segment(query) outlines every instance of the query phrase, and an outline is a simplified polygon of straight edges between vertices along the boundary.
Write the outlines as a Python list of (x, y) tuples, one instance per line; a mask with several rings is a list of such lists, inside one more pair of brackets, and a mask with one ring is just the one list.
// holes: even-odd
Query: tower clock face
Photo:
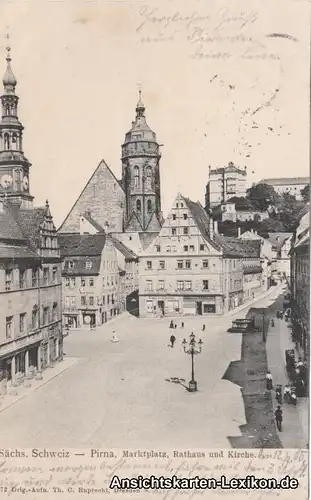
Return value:
[(3, 189), (7, 189), (11, 187), (13, 182), (13, 180), (11, 176), (7, 174), (6, 174), (1, 177), (1, 181), (0, 182)]
[(27, 190), (29, 185), (28, 177), (26, 176), (24, 176), (23, 181), (23, 186), (24, 190)]

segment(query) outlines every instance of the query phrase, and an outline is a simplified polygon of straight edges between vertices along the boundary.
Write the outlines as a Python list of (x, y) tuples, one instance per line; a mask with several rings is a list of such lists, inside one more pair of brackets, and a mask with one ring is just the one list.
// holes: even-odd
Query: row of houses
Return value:
[(305, 359), (309, 361), (309, 343), (310, 321), (310, 216), (308, 212), (301, 220), (296, 232), (293, 238), (292, 245), (290, 252), (291, 262), (291, 274), (290, 279), (291, 301), (293, 335), (294, 339), (303, 351)]

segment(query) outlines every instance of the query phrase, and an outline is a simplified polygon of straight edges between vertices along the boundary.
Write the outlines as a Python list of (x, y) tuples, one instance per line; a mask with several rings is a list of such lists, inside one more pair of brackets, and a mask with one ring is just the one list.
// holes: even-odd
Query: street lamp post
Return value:
[(263, 342), (267, 341), (266, 340), (265, 329), (265, 313), (264, 311), (260, 314), (262, 314), (262, 332)]
[(198, 342), (196, 341), (194, 333), (192, 332), (190, 336), (189, 344), (185, 338), (182, 343), (184, 350), (184, 352), (191, 355), (191, 379), (189, 383), (189, 389), (188, 387), (189, 392), (196, 392), (197, 390), (197, 382), (194, 377), (194, 356), (201, 353), (203, 342), (201, 338)]

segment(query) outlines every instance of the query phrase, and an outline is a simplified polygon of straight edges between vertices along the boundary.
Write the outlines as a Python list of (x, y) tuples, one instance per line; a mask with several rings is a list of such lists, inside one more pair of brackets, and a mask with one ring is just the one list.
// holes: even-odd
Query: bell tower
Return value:
[(0, 197), (4, 197), (12, 203), (16, 203), (23, 208), (31, 208), (33, 199), (29, 192), (29, 169), (31, 164), (24, 155), (22, 141), (24, 128), (18, 118), (18, 103), (19, 99), (15, 92), (17, 81), (13, 73), (11, 66), (11, 48), (7, 46), (6, 65), (6, 70), (2, 81), (4, 89), (3, 94), (0, 98), (1, 102), (0, 141)]
[(160, 230), (162, 221), (160, 187), (160, 174), (159, 163), (161, 156), (155, 133), (151, 130), (146, 121), (145, 114), (145, 107), (142, 101), (141, 94), (139, 90), (139, 99), (136, 108), (136, 118), (132, 123), (132, 127), (128, 133), (126, 133), (125, 140), (122, 146), (122, 183), (126, 196), (126, 204), (125, 231), (131, 232), (132, 231), (155, 232)]

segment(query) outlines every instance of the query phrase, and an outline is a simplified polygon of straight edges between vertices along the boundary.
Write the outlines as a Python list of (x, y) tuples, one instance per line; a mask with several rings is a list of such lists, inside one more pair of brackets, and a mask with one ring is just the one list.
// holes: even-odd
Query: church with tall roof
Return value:
[[(150, 243), (159, 233), (163, 220), (161, 209), (160, 170), (160, 147), (155, 134), (147, 123), (145, 113), (146, 109), (142, 101), (141, 90), (136, 108), (136, 115), (130, 130), (125, 135), (125, 139), (121, 148), (122, 177), (119, 181), (104, 160), (102, 160), (77, 199), (59, 229), (59, 233), (66, 234), (89, 232), (94, 234), (99, 232), (101, 227), (105, 232), (118, 235), (120, 239), (132, 246), (129, 242), (136, 240), (144, 247)], [(89, 229), (85, 232), (86, 222)], [(135, 250), (138, 250), (137, 244)]]

